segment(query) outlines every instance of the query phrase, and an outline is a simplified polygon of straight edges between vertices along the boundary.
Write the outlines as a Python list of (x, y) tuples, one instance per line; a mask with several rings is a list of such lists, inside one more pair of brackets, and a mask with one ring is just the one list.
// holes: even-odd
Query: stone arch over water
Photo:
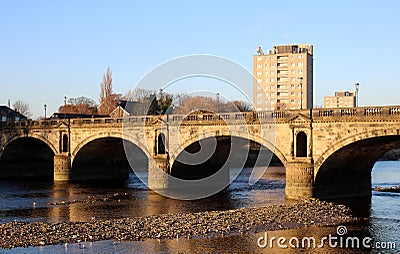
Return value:
[(0, 160), (0, 177), (21, 178), (36, 178), (44, 180), (52, 180), (54, 172), (53, 170), (54, 166), (54, 162), (53, 160), (55, 153), (51, 146), (42, 140), (35, 137), (18, 137), (11, 140), (4, 146)]

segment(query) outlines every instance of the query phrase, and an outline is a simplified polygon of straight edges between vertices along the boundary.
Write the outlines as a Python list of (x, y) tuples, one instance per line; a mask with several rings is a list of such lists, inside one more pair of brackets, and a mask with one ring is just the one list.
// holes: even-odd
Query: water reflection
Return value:
[(4, 222), (16, 220), (23, 221), (34, 221), (38, 220), (51, 222), (64, 221), (89, 221), (93, 219), (105, 219), (127, 217), (135, 217), (166, 213), (196, 212), (214, 210), (226, 210), (244, 207), (261, 206), (271, 204), (279, 204), (285, 202), (284, 194), (285, 182), (284, 168), (271, 167), (257, 184), (250, 186), (248, 183), (251, 172), (251, 168), (244, 169), (237, 179), (226, 189), (210, 197), (201, 200), (185, 201), (167, 198), (149, 190), (133, 173), (127, 182), (120, 182), (46, 183), (34, 182), (26, 183), (10, 182), (4, 181), (0, 183), (0, 195), (4, 198), (0, 208), (0, 222)]

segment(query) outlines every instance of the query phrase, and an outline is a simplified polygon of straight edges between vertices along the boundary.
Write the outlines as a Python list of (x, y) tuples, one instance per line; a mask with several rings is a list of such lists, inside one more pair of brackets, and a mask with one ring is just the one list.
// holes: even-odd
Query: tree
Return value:
[(253, 108), (251, 104), (247, 102), (243, 101), (236, 100), (232, 102), (235, 106), (237, 111), (238, 110), (242, 112), (248, 112), (253, 111)]
[(100, 98), (100, 104), (101, 104), (107, 101), (111, 96), (113, 92), (112, 89), (112, 72), (110, 68), (111, 67), (108, 67), (106, 72), (103, 76), (103, 79), (100, 85), (101, 85)]
[(20, 100), (17, 100), (13, 105), (14, 110), (27, 117), (30, 117), (31, 115), (30, 108), (28, 104)]
[(81, 114), (96, 114), (97, 112), (97, 106), (94, 100), (91, 99), (87, 97), (81, 96), (80, 97), (74, 98), (70, 98), (67, 105), (59, 107), (59, 111), (60, 113)]
[(155, 91), (153, 91), (140, 88), (136, 88), (128, 91), (123, 97), (124, 100), (136, 102), (136, 107), (143, 106), (143, 108), (147, 108), (147, 111), (142, 113), (149, 115), (160, 114), (170, 114), (174, 112), (174, 109), (178, 107), (182, 102), (184, 98), (186, 98), (184, 94), (176, 94), (176, 95), (164, 92), (161, 89), (158, 95)]
[(193, 111), (199, 110), (203, 110), (222, 113), (223, 112), (248, 112), (253, 110), (252, 105), (246, 102), (237, 100), (233, 101), (223, 101), (218, 98), (216, 99), (211, 97), (199, 96), (193, 96), (195, 97), (188, 96), (184, 96), (184, 98), (175, 111), (178, 114), (187, 114)]
[(168, 113), (173, 113), (172, 110), (171, 106), (173, 101), (173, 97), (175, 97), (171, 94), (165, 93), (160, 93), (160, 97), (158, 100), (158, 105), (161, 111), (160, 113), (163, 114), (167, 113), (168, 110)]
[(213, 112), (217, 111), (217, 102), (210, 97), (200, 96), (195, 96), (193, 97), (187, 97), (182, 103), (175, 111), (176, 114), (188, 114), (193, 111), (201, 110), (205, 110)]
[(110, 68), (111, 67), (108, 67), (106, 72), (103, 76), (102, 83), (101, 81), (100, 87), (101, 85), (100, 97), (99, 102), (100, 100), (100, 104), (98, 108), (98, 113), (100, 114), (109, 115), (117, 106), (117, 104), (121, 97), (121, 95), (113, 93), (112, 85), (112, 72)]
[(79, 96), (81, 97), (74, 98), (70, 98), (68, 101), (69, 104), (75, 105), (84, 104), (88, 105), (88, 107), (96, 107), (96, 103), (93, 99), (83, 96)]
[(156, 93), (153, 91), (140, 88), (136, 88), (132, 90), (129, 90), (122, 98), (128, 101), (133, 101), (142, 102), (150, 97)]

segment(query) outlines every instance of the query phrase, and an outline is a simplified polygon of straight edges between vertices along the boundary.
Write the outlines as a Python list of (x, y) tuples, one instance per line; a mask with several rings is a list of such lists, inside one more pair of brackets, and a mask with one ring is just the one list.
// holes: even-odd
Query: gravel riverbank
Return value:
[(382, 187), (378, 186), (378, 187), (373, 188), (373, 190), (381, 192), (387, 192), (400, 193), (400, 186), (386, 187)]
[(208, 236), (216, 236), (285, 229), (304, 227), (314, 225), (320, 226), (335, 225), (351, 222), (356, 220), (350, 213), (348, 207), (312, 199), (298, 203), (254, 208), (244, 208), (235, 210), (192, 213), (164, 214), (142, 217), (105, 220), (93, 220), (89, 222), (61, 222), (57, 223), (35, 222), (30, 223), (20, 222), (11, 222), (0, 225), (0, 248), (8, 248), (34, 246), (69, 243), (84, 241), (113, 240), (118, 241), (135, 241), (149, 239), (161, 239), (182, 237), (186, 238)]

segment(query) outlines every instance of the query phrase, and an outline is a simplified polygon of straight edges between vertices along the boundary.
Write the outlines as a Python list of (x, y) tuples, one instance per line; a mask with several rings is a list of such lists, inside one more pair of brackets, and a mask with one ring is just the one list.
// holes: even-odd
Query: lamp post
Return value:
[(66, 106), (67, 102), (67, 98), (68, 97), (64, 96), (64, 118), (66, 118), (67, 109)]
[(303, 99), (303, 87), (302, 89), (303, 83), (303, 77), (299, 77), (298, 80), (300, 85), (301, 93), (301, 102), (300, 109), (302, 109)]
[(47, 106), (48, 105), (44, 104), (44, 119), (45, 121), (47, 117), (47, 113), (46, 115), (47, 111)]
[(355, 83), (356, 95), (356, 107), (360, 106), (359, 105), (358, 96), (359, 85), (360, 87), (359, 83)]

